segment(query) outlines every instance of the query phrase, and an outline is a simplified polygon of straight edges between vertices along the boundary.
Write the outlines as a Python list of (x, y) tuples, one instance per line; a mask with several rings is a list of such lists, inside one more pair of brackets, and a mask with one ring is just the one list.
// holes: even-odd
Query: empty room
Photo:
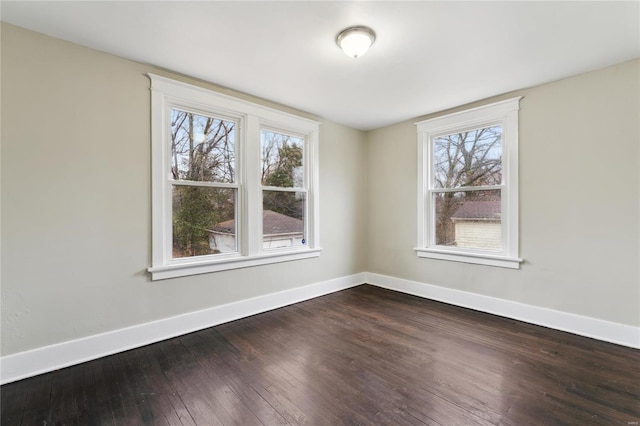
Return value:
[(0, 403), (1, 425), (640, 425), (640, 1), (503, 2), (471, 1), (3, 1), (0, 5), (1, 150)]

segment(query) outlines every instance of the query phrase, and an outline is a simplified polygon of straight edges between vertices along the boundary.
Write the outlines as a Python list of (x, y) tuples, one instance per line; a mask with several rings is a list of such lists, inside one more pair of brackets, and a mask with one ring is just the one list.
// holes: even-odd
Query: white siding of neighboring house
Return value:
[[(298, 246), (302, 245), (302, 234), (297, 233), (292, 235), (283, 235), (265, 236), (263, 240), (263, 249), (283, 248), (284, 247)], [(235, 235), (231, 234), (223, 234), (211, 233), (209, 241), (211, 249), (220, 251), (220, 253), (228, 253), (236, 251)]]
[(297, 246), (302, 246), (302, 235), (298, 233), (291, 235), (284, 235), (264, 236), (263, 241), (263, 249), (269, 249), (286, 247)]
[(500, 221), (485, 221), (462, 220), (459, 219), (455, 221), (455, 241), (457, 247), (491, 249), (501, 249), (501, 225)]
[(235, 234), (229, 234), (215, 233), (211, 232), (209, 238), (209, 242), (211, 250), (219, 250), (220, 253), (228, 253), (237, 251), (235, 238)]

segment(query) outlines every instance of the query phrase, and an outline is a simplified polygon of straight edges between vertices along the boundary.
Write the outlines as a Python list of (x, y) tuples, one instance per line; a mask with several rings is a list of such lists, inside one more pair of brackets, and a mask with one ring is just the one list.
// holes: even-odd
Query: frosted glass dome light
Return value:
[(353, 58), (357, 58), (365, 54), (376, 39), (374, 31), (368, 27), (360, 26), (348, 28), (339, 33), (337, 37), (336, 42), (340, 48), (344, 51), (346, 55)]

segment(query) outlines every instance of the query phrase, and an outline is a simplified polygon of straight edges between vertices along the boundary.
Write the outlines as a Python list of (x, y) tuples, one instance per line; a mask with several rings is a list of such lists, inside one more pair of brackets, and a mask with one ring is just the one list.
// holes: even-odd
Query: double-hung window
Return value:
[(305, 183), (304, 162), (305, 153), (304, 144), (304, 137), (287, 134), (279, 130), (263, 129), (261, 133), (261, 173), (263, 220), (262, 239), (263, 249), (278, 249), (284, 247), (295, 247), (304, 246), (307, 242), (307, 236), (305, 231), (306, 205), (307, 192)]
[(415, 123), (418, 129), (419, 173), (418, 198), (418, 256), (519, 269), (521, 260), (518, 256), (518, 123), (519, 97), (504, 101)]
[(318, 191), (318, 123), (310, 120), (208, 90), (155, 75), (150, 75), (152, 96), (152, 266), (148, 269), (154, 280), (319, 256)]

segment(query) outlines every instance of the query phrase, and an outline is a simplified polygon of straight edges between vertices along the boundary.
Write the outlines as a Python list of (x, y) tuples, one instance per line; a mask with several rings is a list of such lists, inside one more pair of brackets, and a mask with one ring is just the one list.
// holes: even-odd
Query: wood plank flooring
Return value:
[(640, 421), (640, 351), (365, 285), (173, 339), (3, 386), (1, 390), (1, 425), (358, 425), (638, 425)]

